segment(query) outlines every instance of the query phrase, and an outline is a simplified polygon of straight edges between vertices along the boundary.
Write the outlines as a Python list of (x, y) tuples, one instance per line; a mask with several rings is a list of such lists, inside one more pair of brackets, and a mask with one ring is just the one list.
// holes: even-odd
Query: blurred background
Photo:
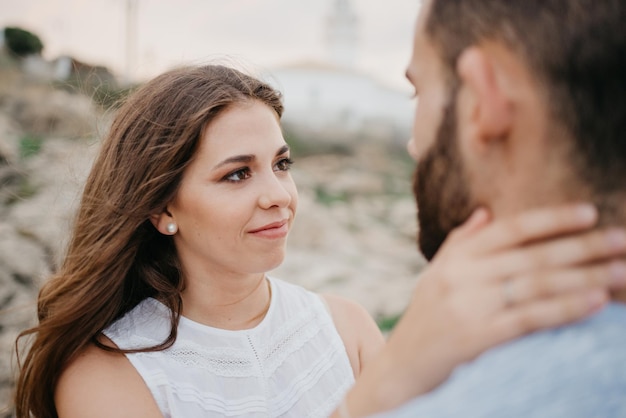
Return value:
[[(419, 6), (419, 0), (395, 0), (392, 8), (377, 0), (326, 0), (294, 2), (289, 0), (89, 0), (0, 0), (0, 25), (7, 26), (19, 25), (36, 32), (45, 42), (44, 57), (48, 59), (69, 55), (95, 65), (105, 65), (118, 75), (136, 79), (152, 77), (180, 62), (200, 60), (219, 54), (242, 57), (262, 67), (273, 68), (296, 62), (338, 60), (352, 64), (355, 70), (364, 72), (395, 86), (406, 87), (403, 75), (409, 52), (414, 22)], [(343, 58), (331, 55), (339, 44), (344, 44)]]
[[(286, 109), (283, 120), (284, 130), (295, 160), (293, 174), (300, 191), (299, 215), (289, 240), (287, 258), (273, 275), (317, 291), (338, 293), (362, 303), (385, 331), (391, 327), (407, 303), (417, 275), (424, 263), (415, 246), (416, 212), (410, 186), (413, 164), (403, 148), (409, 136), (414, 101), (403, 71), (410, 57), (414, 22), (420, 1), (396, 0), (391, 5), (377, 0), (322, 0), (297, 2), (286, 0), (89, 0), (0, 0), (0, 409), (9, 403), (15, 360), (12, 350), (17, 333), (34, 323), (37, 289), (60, 262), (81, 188), (101, 139), (116, 111), (116, 103), (144, 81), (176, 65), (225, 62), (265, 79), (283, 92)], [(11, 416), (8, 406), (0, 416)]]

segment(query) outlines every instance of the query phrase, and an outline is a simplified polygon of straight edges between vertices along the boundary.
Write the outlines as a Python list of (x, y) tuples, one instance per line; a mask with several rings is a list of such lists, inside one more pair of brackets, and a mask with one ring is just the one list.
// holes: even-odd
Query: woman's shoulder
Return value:
[[(120, 417), (158, 417), (162, 416), (149, 390), (138, 373), (127, 359), (124, 354), (108, 351), (91, 344), (75, 356), (62, 371), (55, 389), (55, 403), (59, 418), (69, 418), (89, 416), (94, 418), (115, 416)], [(106, 345), (113, 346), (110, 340), (105, 340)]]
[(328, 307), (336, 327), (344, 329), (355, 335), (363, 335), (363, 331), (367, 335), (374, 334), (378, 340), (378, 336), (382, 340), (380, 332), (375, 322), (370, 314), (363, 306), (356, 302), (347, 298), (334, 294), (324, 293), (319, 295)]
[(103, 333), (106, 337), (112, 341), (119, 347), (125, 349), (139, 349), (158, 345), (167, 339), (171, 331), (171, 312), (169, 308), (160, 302), (151, 298), (147, 298), (142, 301), (120, 318), (106, 328)]
[(364, 365), (381, 349), (384, 344), (384, 339), (374, 320), (365, 308), (361, 305), (349, 299), (337, 295), (324, 293), (320, 295), (323, 301), (327, 304), (337, 331), (342, 339), (349, 355), (351, 364), (356, 376), (358, 376)]
[(301, 309), (303, 301), (314, 301), (319, 307), (330, 315), (337, 329), (343, 338), (345, 334), (357, 334), (365, 330), (367, 334), (380, 334), (376, 325), (372, 318), (364, 307), (356, 302), (344, 297), (335, 294), (325, 293), (317, 293), (307, 289), (305, 287), (274, 278), (271, 278), (272, 288), (281, 293), (281, 299), (296, 305)]

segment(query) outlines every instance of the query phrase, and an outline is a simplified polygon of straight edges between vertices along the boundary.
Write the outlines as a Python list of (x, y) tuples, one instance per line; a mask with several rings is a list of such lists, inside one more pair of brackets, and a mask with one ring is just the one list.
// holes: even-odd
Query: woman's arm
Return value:
[(354, 374), (357, 379), (364, 367), (378, 354), (385, 344), (385, 341), (377, 325), (367, 311), (361, 305), (339, 296), (330, 294), (323, 294), (322, 296), (326, 302), (330, 310), (336, 328), (346, 348)]
[(70, 362), (61, 375), (55, 391), (55, 400), (58, 416), (62, 418), (108, 418), (112, 417), (121, 418), (163, 418), (148, 388), (141, 377), (123, 354), (114, 353), (103, 350), (93, 345), (91, 345)]
[[(452, 233), (433, 261), (421, 275), (409, 306), (384, 347), (363, 371), (344, 400), (343, 411), (348, 410), (352, 418), (361, 417), (395, 407), (414, 397), (428, 392), (445, 380), (457, 365), (472, 359), (487, 349), (506, 341), (534, 331), (566, 324), (583, 318), (598, 310), (606, 302), (608, 289), (623, 286), (624, 279), (610, 273), (613, 258), (624, 254), (626, 247), (604, 231), (592, 230), (597, 218), (574, 205), (560, 208), (535, 210), (507, 219), (489, 222), (489, 215), (483, 210), (477, 211), (467, 222)], [(340, 418), (347, 416), (338, 410), (331, 417)]]

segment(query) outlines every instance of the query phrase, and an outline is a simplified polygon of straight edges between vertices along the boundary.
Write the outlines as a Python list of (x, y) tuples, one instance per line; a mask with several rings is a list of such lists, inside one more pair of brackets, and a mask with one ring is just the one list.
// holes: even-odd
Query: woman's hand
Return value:
[(597, 220), (597, 212), (589, 205), (572, 205), (564, 207), (534, 210), (509, 218), (491, 222), (486, 210), (478, 209), (465, 224), (453, 231), (428, 267), (421, 274), (410, 304), (378, 357), (366, 368), (347, 397), (347, 404), (353, 418), (392, 408), (420, 394), (426, 393), (444, 381), (457, 365), (472, 359), (484, 351), (498, 344), (534, 331), (566, 324), (583, 318), (600, 309), (607, 301), (609, 289), (626, 288), (626, 264), (617, 258), (626, 255), (626, 234), (622, 229), (592, 230)]

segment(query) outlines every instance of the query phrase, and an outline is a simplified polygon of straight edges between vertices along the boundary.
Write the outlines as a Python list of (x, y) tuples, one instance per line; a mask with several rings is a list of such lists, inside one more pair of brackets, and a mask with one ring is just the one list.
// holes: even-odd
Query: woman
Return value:
[[(286, 238), (296, 213), (297, 191), (289, 173), (289, 148), (282, 137), (279, 120), (283, 109), (279, 94), (268, 85), (222, 65), (178, 69), (159, 76), (134, 93), (119, 110), (87, 180), (64, 264), (41, 291), (38, 307), (40, 325), (22, 334), (34, 336), (19, 377), (16, 398), (17, 417), (89, 417), (302, 416), (358, 416), (387, 409), (440, 383), (455, 366), (499, 342), (531, 330), (552, 326), (585, 316), (603, 303), (602, 284), (578, 285), (565, 294), (537, 304), (481, 303), (500, 289), (503, 278), (495, 272), (472, 278), (475, 265), (487, 262), (491, 254), (512, 251), (528, 242), (589, 228), (595, 223), (593, 211), (568, 207), (524, 215), (520, 220), (543, 226), (515, 233), (505, 222), (488, 224), (488, 215), (480, 210), (450, 239), (418, 285), (414, 300), (387, 346), (370, 317), (359, 306), (334, 296), (321, 297), (265, 274), (283, 262)], [(565, 264), (542, 280), (551, 286), (538, 289), (526, 270), (511, 279), (529, 289), (518, 302), (527, 302), (563, 287), (571, 265)], [(474, 288), (449, 286), (458, 274), (445, 268), (448, 257), (459, 258), (465, 278)], [(444, 332), (424, 317), (450, 324)], [(475, 305), (469, 314), (459, 318), (460, 307)]]

